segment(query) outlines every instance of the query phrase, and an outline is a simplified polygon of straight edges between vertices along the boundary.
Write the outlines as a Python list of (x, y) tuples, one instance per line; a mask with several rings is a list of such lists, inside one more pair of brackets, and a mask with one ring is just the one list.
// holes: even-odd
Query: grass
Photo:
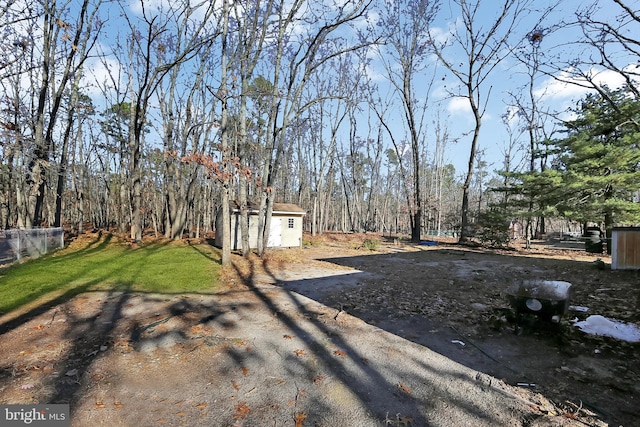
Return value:
[(205, 244), (191, 244), (184, 242), (161, 241), (135, 246), (119, 241), (110, 234), (75, 243), (65, 249), (46, 256), (0, 270), (0, 314), (9, 312), (38, 299), (52, 300), (63, 295), (70, 297), (86, 291), (134, 291), (172, 294), (190, 292), (215, 293), (221, 268), (219, 251)]

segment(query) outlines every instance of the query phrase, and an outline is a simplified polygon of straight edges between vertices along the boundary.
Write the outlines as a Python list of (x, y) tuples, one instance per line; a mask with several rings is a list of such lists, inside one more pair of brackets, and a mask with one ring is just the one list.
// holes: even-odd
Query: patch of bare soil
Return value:
[[(327, 305), (341, 309), (369, 323), (427, 347), (466, 366), (502, 379), (509, 384), (530, 388), (550, 398), (559, 410), (569, 414), (592, 414), (611, 425), (637, 426), (640, 415), (640, 344), (587, 334), (573, 326), (574, 322), (595, 314), (640, 325), (640, 277), (637, 271), (611, 271), (609, 256), (589, 254), (583, 251), (555, 250), (540, 242), (531, 249), (496, 250), (464, 247), (440, 241), (437, 246), (416, 246), (384, 243), (377, 251), (362, 251), (358, 254), (340, 252), (344, 246), (329, 238), (322, 244), (307, 251), (314, 258), (360, 271), (342, 281), (333, 278), (311, 284), (304, 281), (285, 283), (288, 289), (306, 294)], [(568, 281), (572, 284), (571, 308), (559, 325), (540, 321), (535, 317), (525, 317), (516, 329), (516, 320), (505, 291), (514, 282), (531, 279)], [(363, 237), (353, 235), (350, 245), (357, 248)], [(578, 311), (585, 306), (589, 311)]]

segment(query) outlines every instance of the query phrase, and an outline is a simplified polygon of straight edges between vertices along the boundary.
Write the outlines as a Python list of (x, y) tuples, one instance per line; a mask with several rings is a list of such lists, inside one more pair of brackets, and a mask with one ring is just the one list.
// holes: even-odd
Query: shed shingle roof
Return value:
[[(273, 213), (278, 214), (290, 213), (291, 214), (303, 215), (306, 214), (306, 211), (297, 205), (290, 203), (273, 203)], [(257, 212), (259, 209), (259, 203), (247, 202), (248, 212)], [(230, 204), (232, 211), (240, 211), (240, 203), (237, 201), (232, 201)]]

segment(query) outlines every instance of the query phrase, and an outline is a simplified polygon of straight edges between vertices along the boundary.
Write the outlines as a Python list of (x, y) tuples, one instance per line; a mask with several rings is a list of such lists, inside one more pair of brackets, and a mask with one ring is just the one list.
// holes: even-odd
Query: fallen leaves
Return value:
[(211, 332), (211, 328), (206, 326), (202, 324), (199, 324), (191, 326), (190, 331), (192, 335), (199, 336), (207, 334)]
[(251, 411), (251, 409), (247, 406), (245, 402), (240, 402), (235, 408), (235, 413), (233, 416), (234, 419), (245, 419)]
[[(106, 408), (107, 405), (102, 401), (96, 401), (95, 406), (96, 404), (96, 407), (101, 409)], [(113, 406), (118, 409), (123, 408), (124, 406), (121, 402), (116, 400), (116, 401), (113, 402)]]
[(407, 394), (411, 394), (412, 393), (412, 389), (402, 382), (399, 382), (397, 385), (398, 388), (403, 392)]
[(99, 382), (105, 379), (105, 375), (101, 373), (93, 373), (91, 376), (91, 380), (94, 382)]
[(285, 334), (284, 336), (283, 334), (283, 338), (289, 340), (293, 339), (293, 336)]
[(307, 417), (306, 413), (302, 412), (300, 413), (298, 413), (294, 414), (295, 427), (303, 427), (303, 423), (304, 421)]
[(301, 356), (305, 354), (305, 350), (301, 349), (298, 349), (294, 350), (294, 352), (297, 356)]
[(333, 352), (334, 355), (340, 357), (346, 357), (346, 355), (347, 355), (345, 351), (338, 349)]
[(117, 338), (113, 343), (114, 348), (119, 350), (124, 353), (130, 352), (134, 349), (131, 340), (130, 340), (126, 338)]

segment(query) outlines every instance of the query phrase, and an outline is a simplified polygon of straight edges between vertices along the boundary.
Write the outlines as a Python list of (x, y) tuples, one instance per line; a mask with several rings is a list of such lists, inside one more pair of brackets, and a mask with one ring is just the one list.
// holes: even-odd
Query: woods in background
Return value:
[[(638, 193), (640, 97), (637, 62), (639, 13), (633, 2), (614, 0), (581, 6), (573, 16), (552, 20), (562, 1), (542, 7), (529, 0), (506, 0), (498, 7), (465, 0), (442, 2), (423, 0), (404, 2), (361, 0), (340, 5), (304, 1), (192, 2), (188, 0), (129, 4), (88, 0), (65, 2), (45, 0), (36, 3), (10, 2), (0, 8), (4, 45), (0, 52), (0, 228), (69, 224), (79, 233), (87, 223), (96, 228), (115, 228), (139, 241), (145, 228), (168, 238), (197, 237), (212, 230), (217, 212), (224, 212), (230, 200), (258, 202), (261, 216), (259, 253), (265, 250), (273, 202), (296, 203), (307, 211), (304, 228), (314, 234), (329, 230), (407, 234), (416, 242), (428, 233), (455, 232), (464, 242), (493, 211), (492, 223), (507, 227), (512, 220), (525, 221), (528, 235), (544, 231), (544, 218), (554, 216), (582, 222), (639, 224)], [(493, 87), (505, 72), (526, 77), (511, 87), (505, 106), (503, 164), (491, 167), (478, 141), (482, 133), (497, 133), (483, 125), (488, 104), (505, 97)], [(536, 88), (545, 77), (590, 91), (571, 115), (549, 108)], [(473, 115), (470, 123), (448, 120), (445, 101), (464, 100)], [(611, 89), (598, 78), (597, 69), (621, 76), (623, 87)], [(469, 159), (466, 170), (456, 171), (445, 152)], [(456, 25), (436, 27), (444, 11)], [(471, 148), (454, 148), (468, 137)]]

